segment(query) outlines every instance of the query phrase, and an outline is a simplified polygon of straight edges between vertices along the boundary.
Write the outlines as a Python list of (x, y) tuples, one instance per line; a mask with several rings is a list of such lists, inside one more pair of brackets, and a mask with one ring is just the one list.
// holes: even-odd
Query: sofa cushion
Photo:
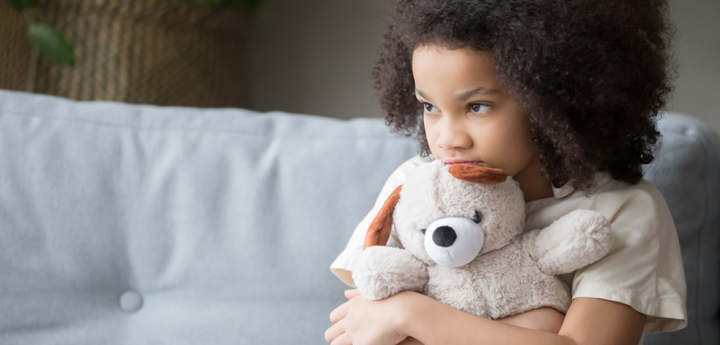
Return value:
[(391, 135), (380, 121), (367, 119), (344, 121), (322, 117), (228, 109), (165, 108), (104, 102), (78, 103), (58, 98), (0, 91), (0, 263), (0, 344), (260, 344), (323, 343), (330, 311), (344, 301), (344, 285), (329, 272), (329, 264), (346, 243), (352, 229), (370, 208), (385, 179), (399, 164), (416, 153), (411, 140)]

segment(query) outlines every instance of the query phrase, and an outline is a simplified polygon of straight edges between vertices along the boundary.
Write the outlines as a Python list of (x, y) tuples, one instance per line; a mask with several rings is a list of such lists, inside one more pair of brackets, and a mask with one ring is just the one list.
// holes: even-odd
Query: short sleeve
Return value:
[(573, 298), (583, 297), (598, 298), (623, 303), (648, 316), (644, 331), (649, 333), (673, 331), (687, 326), (686, 295), (685, 277), (679, 241), (673, 220), (664, 198), (654, 186), (644, 179), (639, 184), (630, 188), (597, 194), (592, 203), (596, 211), (602, 213), (611, 220), (615, 242), (609, 254), (599, 261), (575, 272), (572, 281), (572, 290)]
[[(401, 164), (389, 177), (386, 181), (373, 207), (363, 219), (356, 227), (346, 247), (334, 261), (330, 266), (330, 270), (345, 283), (354, 288), (356, 287), (351, 275), (352, 269), (352, 264), (355, 257), (361, 252), (367, 230), (370, 224), (377, 214), (385, 201), (398, 186), (404, 183), (406, 174), (408, 170), (419, 165), (433, 160), (432, 156), (422, 157), (418, 155)], [(395, 247), (402, 247), (393, 228), (389, 241), (387, 245)]]

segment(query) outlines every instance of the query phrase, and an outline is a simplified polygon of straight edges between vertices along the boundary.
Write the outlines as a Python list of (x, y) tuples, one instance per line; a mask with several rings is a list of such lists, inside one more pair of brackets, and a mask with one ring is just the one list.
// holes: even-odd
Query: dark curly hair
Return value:
[(609, 172), (614, 179), (636, 184), (643, 176), (642, 165), (650, 163), (659, 144), (660, 135), (656, 126), (657, 117), (673, 87), (671, 81), (677, 68), (671, 55), (670, 45), (675, 29), (668, 20), (667, 0), (399, 0), (390, 17), (378, 59), (372, 71), (374, 87), (378, 92), (386, 124), (408, 136), (417, 135), (423, 157), (430, 153), (422, 122), (424, 109), (414, 96), (415, 88), (411, 65), (413, 51), (419, 46), (433, 44), (452, 49), (467, 47), (492, 54), (499, 83), (522, 107), (529, 117), (532, 138), (542, 163), (545, 176), (557, 187), (571, 180), (577, 189), (587, 192), (593, 185), (594, 171)]

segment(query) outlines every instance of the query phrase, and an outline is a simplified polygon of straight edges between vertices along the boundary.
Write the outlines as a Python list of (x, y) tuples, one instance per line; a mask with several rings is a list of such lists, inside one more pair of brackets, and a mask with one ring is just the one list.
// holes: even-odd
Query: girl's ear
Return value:
[(503, 182), (506, 180), (507, 176), (501, 169), (489, 168), (482, 167), (471, 165), (464, 165), (457, 164), (450, 166), (449, 171), (453, 177), (463, 181), (482, 184), (495, 184)]
[(368, 229), (363, 247), (363, 250), (371, 246), (385, 246), (389, 239), (391, 232), (393, 223), (392, 214), (396, 205), (399, 201), (402, 185), (395, 189), (385, 202)]

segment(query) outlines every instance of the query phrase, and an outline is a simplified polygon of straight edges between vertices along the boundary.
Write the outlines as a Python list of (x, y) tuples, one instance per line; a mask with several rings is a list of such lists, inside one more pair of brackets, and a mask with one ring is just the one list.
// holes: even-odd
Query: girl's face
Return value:
[(539, 160), (530, 137), (530, 125), (522, 108), (501, 89), (495, 75), (492, 54), (485, 52), (477, 52), (468, 47), (452, 50), (434, 45), (424, 45), (413, 52), (412, 67), (416, 87), (415, 95), (424, 108), (424, 125), (431, 153), (437, 159), (443, 160), (446, 164), (471, 164), (501, 169), (510, 176), (527, 175), (527, 168), (531, 166), (537, 168)]

